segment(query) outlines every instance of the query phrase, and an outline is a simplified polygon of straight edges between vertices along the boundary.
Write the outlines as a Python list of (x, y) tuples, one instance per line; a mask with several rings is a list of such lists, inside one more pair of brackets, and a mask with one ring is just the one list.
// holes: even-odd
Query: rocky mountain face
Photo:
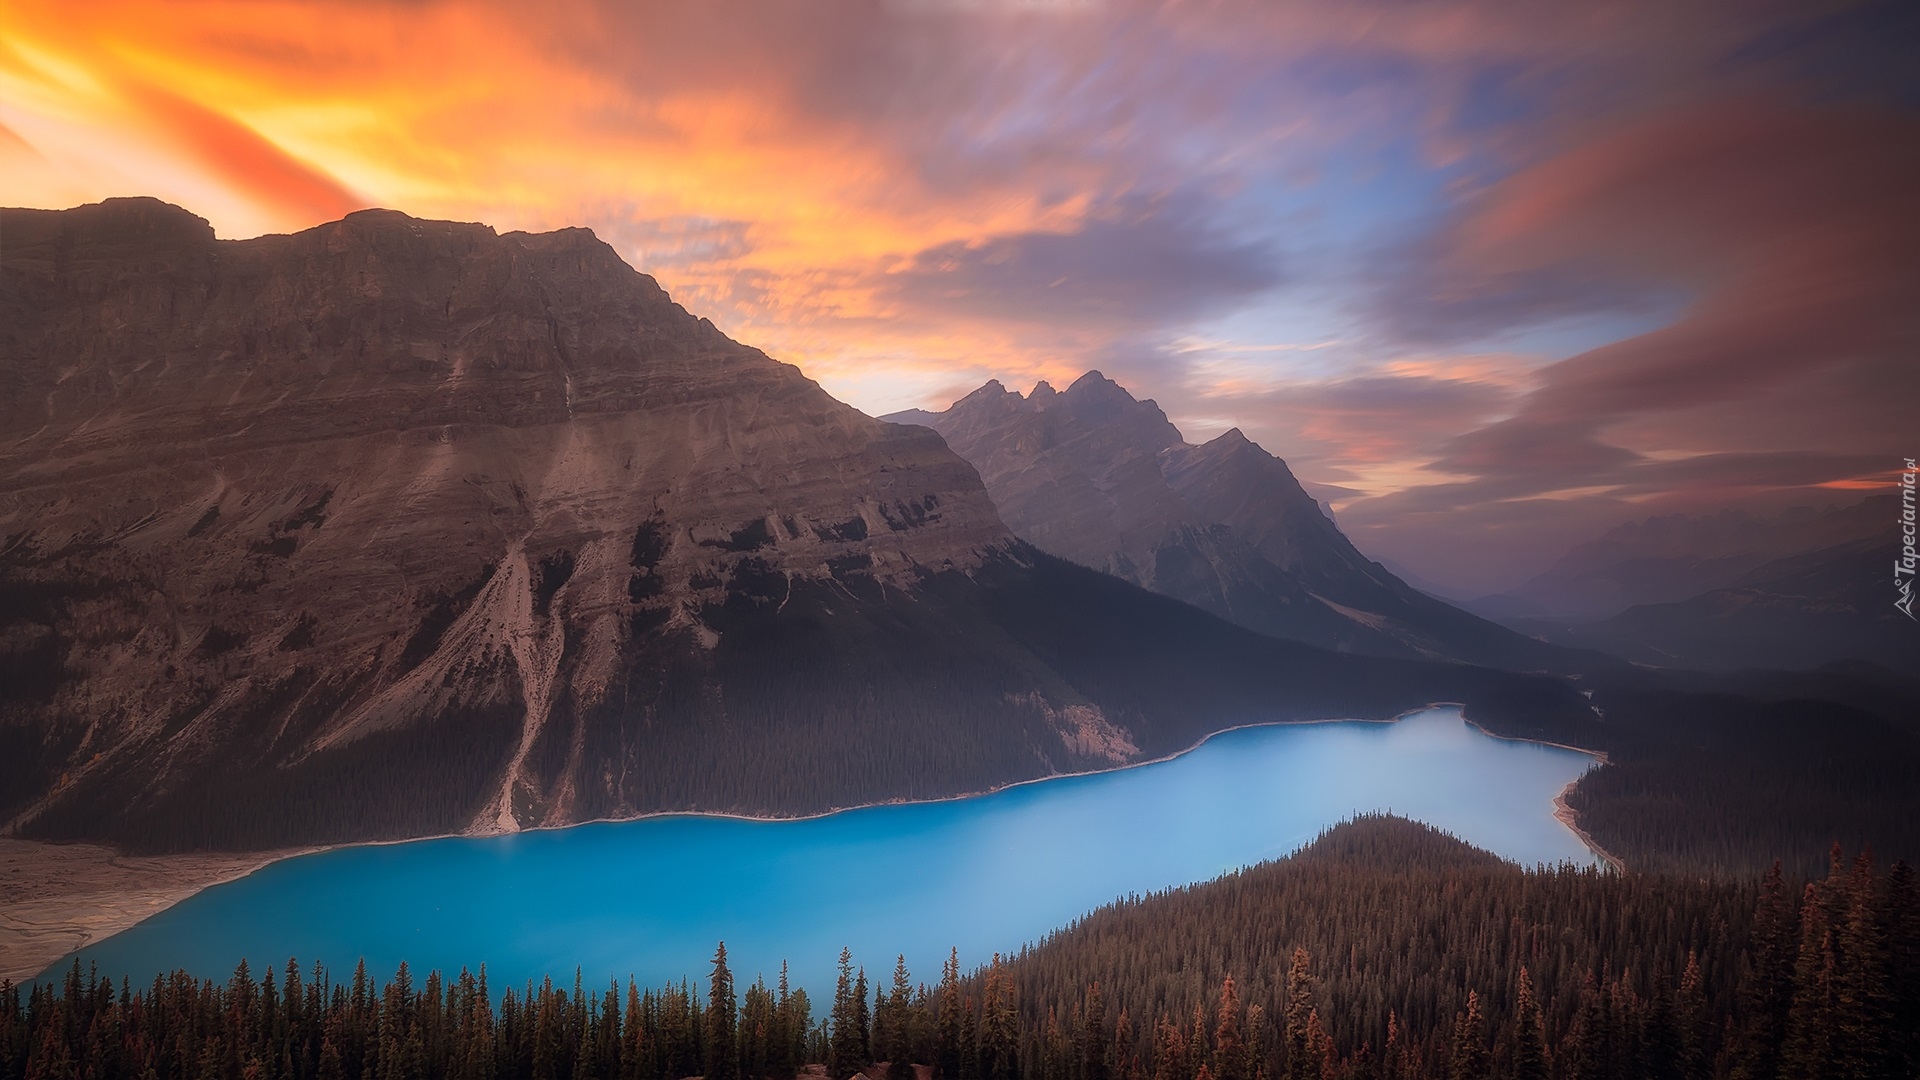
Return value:
[[(942, 795), (1167, 752), (1227, 723), (1306, 716), (1385, 715), (1435, 699), (1465, 700), (1493, 724), (1507, 710), (1582, 715), (1564, 686), (1492, 673), (1339, 658), (1262, 639), (1037, 553), (1007, 531), (974, 470), (926, 429), (874, 421), (684, 310), (584, 229), (532, 235), (369, 210), (296, 235), (220, 242), (203, 219), (157, 201), (129, 198), (61, 212), (0, 210), (0, 822), (22, 836), (103, 838), (137, 849), (238, 848), (461, 831), (500, 831), (675, 808), (795, 814), (874, 800)], [(1294, 534), (1279, 526), (1219, 542), (1284, 553)], [(1126, 395), (1094, 387), (1121, 414), (1140, 412)]]
[(1003, 519), (1017, 535), (1046, 551), (1195, 605), (1252, 630), (1335, 649), (1381, 655), (1433, 657), (1525, 669), (1568, 667), (1569, 655), (1424, 595), (1357, 551), (1284, 463), (1234, 429), (1202, 445), (1189, 445), (1152, 400), (1139, 401), (1099, 372), (1088, 372), (1061, 393), (1043, 381), (1025, 396), (991, 381), (938, 414), (915, 410), (886, 418), (931, 427), (979, 470)]

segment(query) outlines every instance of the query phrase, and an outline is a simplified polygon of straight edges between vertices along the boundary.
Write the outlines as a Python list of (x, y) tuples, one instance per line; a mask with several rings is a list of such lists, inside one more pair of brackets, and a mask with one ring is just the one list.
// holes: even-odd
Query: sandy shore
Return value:
[(1578, 782), (1578, 779), (1569, 782), (1553, 800), (1554, 816), (1580, 839), (1587, 848), (1618, 872), (1623, 872), (1627, 869), (1624, 861), (1603, 848), (1578, 824), (1578, 814), (1566, 800)]
[(210, 886), (233, 880), (298, 851), (237, 854), (225, 853), (137, 857), (123, 856), (105, 847), (87, 844), (52, 844), (0, 837), (0, 979), (26, 980), (66, 955), (94, 941), (118, 932)]

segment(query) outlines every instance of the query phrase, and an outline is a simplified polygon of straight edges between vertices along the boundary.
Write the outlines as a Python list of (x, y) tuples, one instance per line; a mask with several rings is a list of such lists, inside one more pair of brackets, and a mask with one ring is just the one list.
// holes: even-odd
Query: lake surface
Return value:
[(964, 970), (1032, 940), (1115, 898), (1199, 881), (1294, 851), (1327, 827), (1358, 812), (1388, 810), (1429, 823), (1520, 863), (1596, 862), (1578, 838), (1552, 815), (1552, 798), (1593, 763), (1581, 752), (1491, 738), (1442, 707), (1389, 724), (1351, 722), (1257, 727), (1227, 732), (1176, 759), (1107, 773), (1051, 779), (962, 800), (878, 806), (802, 820), (762, 821), (680, 815), (486, 838), (459, 838), (345, 848), (283, 861), (194, 897), (78, 954), (105, 974), (141, 984), (174, 967), (223, 980), (244, 956), (257, 974), (294, 956), (348, 978), (360, 957), (382, 981), (403, 958), (417, 974), (486, 965), (495, 992), (551, 973), (560, 984), (581, 967), (591, 988), (634, 974), (645, 986), (704, 976), (716, 942), (724, 938), (741, 988), (763, 971), (772, 983), (784, 957), (820, 1012), (830, 1002), (838, 951), (848, 945), (876, 984), (888, 980), (896, 953), (904, 953), (916, 981), (935, 982), (950, 947), (958, 947)]

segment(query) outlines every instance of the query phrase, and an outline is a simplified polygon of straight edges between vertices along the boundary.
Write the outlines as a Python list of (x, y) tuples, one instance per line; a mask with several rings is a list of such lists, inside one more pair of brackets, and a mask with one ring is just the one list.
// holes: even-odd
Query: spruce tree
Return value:
[(1223, 981), (1218, 1004), (1213, 1043), (1214, 1074), (1217, 1080), (1249, 1080), (1245, 1048), (1240, 1034), (1241, 1008), (1233, 977), (1228, 973)]
[(1469, 990), (1466, 1009), (1457, 1015), (1454, 1026), (1448, 1070), (1448, 1080), (1487, 1080), (1490, 1070), (1489, 1056), (1485, 1040), (1485, 1023), (1477, 992)]
[(1795, 967), (1794, 989), (1780, 1071), (1785, 1080), (1818, 1080), (1837, 1075), (1838, 1051), (1835, 1026), (1837, 980), (1840, 973), (1834, 932), (1828, 917), (1828, 903), (1823, 886), (1807, 884), (1801, 909), (1802, 938)]
[(887, 1080), (913, 1080), (912, 1053), (913, 1031), (912, 1012), (912, 984), (903, 954), (898, 954), (891, 987), (885, 999), (884, 1008), (887, 1021), (885, 1027), (886, 1041), (879, 1049), (888, 1063)]
[(1179, 1080), (1192, 1075), (1193, 1071), (1189, 1064), (1186, 1043), (1179, 1025), (1168, 1015), (1163, 1013), (1155, 1029), (1153, 1053), (1152, 1080)]
[(1795, 967), (1799, 936), (1799, 915), (1792, 903), (1784, 879), (1782, 865), (1777, 859), (1764, 877), (1754, 913), (1750, 959), (1739, 990), (1744, 1023), (1740, 1030), (1736, 1057), (1744, 1080), (1777, 1080), (1794, 996)]
[(1519, 973), (1513, 1026), (1514, 1036), (1511, 1074), (1514, 1080), (1546, 1080), (1549, 1075), (1542, 1016), (1528, 969), (1523, 966)]
[(1305, 1080), (1317, 1074), (1319, 1067), (1311, 1039), (1310, 1022), (1316, 1009), (1316, 996), (1309, 955), (1304, 948), (1296, 947), (1292, 954), (1286, 981), (1286, 1006), (1284, 1020), (1284, 1035), (1286, 1051), (1286, 1075), (1289, 1080)]
[(1305, 1075), (1310, 1080), (1325, 1080), (1333, 1074), (1335, 1053), (1332, 1038), (1323, 1025), (1317, 1008), (1308, 1014), (1308, 1045), (1310, 1049)]
[(1675, 997), (1675, 1019), (1678, 1042), (1678, 1071), (1683, 1080), (1710, 1080), (1714, 1063), (1706, 1047), (1713, 1034), (1710, 1029), (1712, 1022), (1703, 986), (1704, 978), (1696, 951), (1690, 950)]
[(1110, 1034), (1107, 1024), (1105, 1004), (1098, 982), (1088, 984), (1080, 1017), (1077, 1052), (1078, 1080), (1109, 1080), (1108, 1041)]
[(861, 1010), (857, 1005), (850, 949), (844, 948), (840, 957), (835, 996), (830, 1015), (831, 1028), (828, 1065), (832, 1075), (841, 1080), (864, 1068), (866, 1062), (861, 1060), (864, 1032), (855, 1034)]
[(707, 1006), (704, 1019), (704, 1080), (739, 1080), (739, 1049), (737, 1039), (737, 1001), (731, 972), (728, 966), (725, 945), (721, 940), (713, 957)]
[(955, 947), (943, 965), (941, 981), (937, 993), (937, 1012), (934, 1062), (937, 1080), (957, 1080), (960, 1074), (961, 1007), (962, 999), (959, 984), (959, 964)]
[(857, 972), (853, 995), (855, 1008), (854, 1031), (857, 1041), (858, 1068), (864, 1068), (874, 1062), (871, 1038), (872, 1030), (872, 1014), (868, 996), (869, 986), (863, 966)]
[(1888, 1072), (1895, 1076), (1920, 1076), (1920, 884), (1911, 865), (1902, 861), (1895, 864), (1888, 875), (1886, 904), (1888, 913), (1886, 954), (1888, 963)]
[(958, 1080), (982, 1080), (982, 1071), (976, 1006), (971, 996), (965, 996), (962, 1001), (960, 1017), (960, 1031), (958, 1049)]
[(1004, 968), (1000, 954), (994, 954), (986, 982), (979, 1033), (980, 1072), (983, 1080), (1020, 1080), (1018, 1015), (1011, 980)]
[(1888, 993), (1888, 954), (1885, 930), (1886, 916), (1880, 901), (1871, 852), (1862, 852), (1856, 860), (1846, 885), (1842, 921), (1837, 929), (1841, 966), (1835, 989), (1835, 1028), (1838, 1041), (1838, 1065), (1842, 1075), (1864, 1077), (1885, 1076), (1889, 1011)]

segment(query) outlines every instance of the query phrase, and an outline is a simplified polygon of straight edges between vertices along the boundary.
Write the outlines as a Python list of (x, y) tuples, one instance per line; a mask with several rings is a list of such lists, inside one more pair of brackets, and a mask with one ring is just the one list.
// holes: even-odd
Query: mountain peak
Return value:
[(1028, 395), (1028, 401), (1043, 401), (1050, 400), (1058, 396), (1058, 392), (1045, 380), (1038, 381)]
[(1346, 650), (1540, 666), (1548, 648), (1421, 595), (1356, 550), (1283, 462), (1233, 427), (1200, 446), (1190, 446), (1152, 399), (1138, 400), (1098, 370), (1086, 372), (1056, 396), (1045, 382), (1036, 386), (1027, 408), (961, 412), (959, 403), (928, 423), (977, 468), (1007, 526), (1041, 549), (1114, 574), (1266, 633)]
[(1257, 443), (1247, 437), (1239, 427), (1233, 427), (1198, 447), (1201, 453), (1223, 459), (1245, 456), (1255, 460), (1262, 459), (1279, 460)]
[(39, 241), (63, 235), (74, 248), (118, 252), (149, 249), (158, 250), (198, 249), (215, 241), (214, 229), (207, 220), (179, 206), (151, 197), (113, 197), (67, 210), (8, 210), (9, 244), (15, 254)]
[(1098, 394), (1111, 396), (1116, 394), (1130, 401), (1134, 400), (1128, 392), (1116, 382), (1110, 379), (1097, 369), (1091, 369), (1071, 383), (1066, 393), (1072, 395), (1083, 395)]
[(1096, 370), (1090, 370), (1074, 381), (1061, 397), (1077, 419), (1087, 424), (1097, 426), (1105, 424), (1141, 405), (1128, 391)]

